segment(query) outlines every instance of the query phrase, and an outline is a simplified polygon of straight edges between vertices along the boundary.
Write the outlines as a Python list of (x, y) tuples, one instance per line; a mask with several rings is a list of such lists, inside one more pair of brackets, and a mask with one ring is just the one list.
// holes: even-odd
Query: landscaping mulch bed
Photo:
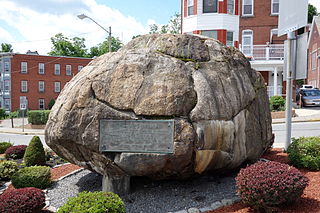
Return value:
[[(320, 171), (311, 171), (304, 169), (299, 169), (305, 176), (309, 178), (310, 181), (308, 187), (306, 188), (302, 197), (295, 201), (295, 202), (279, 208), (279, 212), (284, 213), (289, 213), (293, 212), (298, 213), (320, 213)], [(240, 213), (244, 213), (255, 212), (241, 202), (235, 204), (212, 211), (207, 212), (210, 213), (227, 213), (233, 212)], [(265, 153), (262, 157), (269, 160), (277, 161), (283, 163), (288, 163), (287, 153), (283, 153), (282, 149), (271, 149)]]

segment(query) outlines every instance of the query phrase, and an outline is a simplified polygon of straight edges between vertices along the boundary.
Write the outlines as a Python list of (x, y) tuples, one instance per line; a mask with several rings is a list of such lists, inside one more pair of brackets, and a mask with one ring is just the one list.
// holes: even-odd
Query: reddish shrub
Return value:
[(239, 173), (236, 178), (237, 191), (241, 198), (244, 203), (249, 205), (255, 209), (265, 209), (274, 207), (283, 203), (289, 202), (294, 200), (298, 198), (302, 195), (303, 191), (308, 184), (308, 179), (297, 169), (286, 164), (284, 164), (277, 162), (271, 161), (269, 162), (258, 162), (244, 169), (241, 169)]
[(18, 145), (16, 146), (12, 146), (8, 148), (5, 152), (5, 156), (7, 159), (11, 158), (15, 159), (19, 159), (23, 158), (25, 151), (27, 147), (26, 145)]
[(42, 190), (35, 188), (31, 187), (27, 187), (29, 188), (15, 189), (10, 192), (5, 193), (1, 195), (0, 196), (0, 213), (30, 213), (38, 211), (42, 209), (45, 205), (45, 194)]

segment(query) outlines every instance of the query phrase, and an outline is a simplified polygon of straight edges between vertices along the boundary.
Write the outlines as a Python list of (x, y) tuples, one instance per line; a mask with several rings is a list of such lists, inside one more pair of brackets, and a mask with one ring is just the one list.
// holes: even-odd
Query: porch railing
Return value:
[(245, 56), (250, 60), (284, 60), (284, 45), (282, 44), (272, 44), (268, 45), (243, 45), (239, 47), (240, 51), (242, 51)]
[[(274, 90), (274, 86), (267, 86), (267, 93), (269, 97), (275, 96)], [(282, 96), (282, 86), (278, 86), (277, 89), (277, 94), (278, 96)]]

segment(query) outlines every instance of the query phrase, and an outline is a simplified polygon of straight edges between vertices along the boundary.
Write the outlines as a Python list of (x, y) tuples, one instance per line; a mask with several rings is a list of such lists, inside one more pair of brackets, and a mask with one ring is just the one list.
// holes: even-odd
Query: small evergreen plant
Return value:
[(6, 153), (5, 152), (6, 150), (13, 145), (12, 143), (8, 142), (0, 142), (0, 154)]
[(0, 162), (0, 179), (6, 180), (10, 180), (12, 175), (17, 171), (18, 171), (18, 166), (16, 162), (12, 161), (2, 161), (4, 162)]
[(46, 161), (46, 157), (44, 149), (41, 141), (39, 137), (38, 136), (34, 136), (31, 140), (28, 146), (24, 155), (24, 162), (26, 166), (45, 165)]

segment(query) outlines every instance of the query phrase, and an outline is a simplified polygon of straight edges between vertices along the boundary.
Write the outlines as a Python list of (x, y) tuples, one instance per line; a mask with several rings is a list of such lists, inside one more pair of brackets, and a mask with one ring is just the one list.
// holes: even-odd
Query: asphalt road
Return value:
[[(0, 141), (8, 141), (14, 144), (15, 145), (28, 145), (33, 136), (34, 135), (28, 135), (10, 134), (0, 133)], [(46, 147), (48, 146), (45, 143), (44, 135), (41, 135), (39, 136), (45, 148)]]
[[(303, 122), (299, 123), (292, 123), (292, 137), (311, 136), (320, 136), (320, 122)], [(272, 126), (275, 137), (274, 147), (277, 148), (284, 148), (284, 145), (286, 136), (285, 123), (281, 124), (273, 124)]]

